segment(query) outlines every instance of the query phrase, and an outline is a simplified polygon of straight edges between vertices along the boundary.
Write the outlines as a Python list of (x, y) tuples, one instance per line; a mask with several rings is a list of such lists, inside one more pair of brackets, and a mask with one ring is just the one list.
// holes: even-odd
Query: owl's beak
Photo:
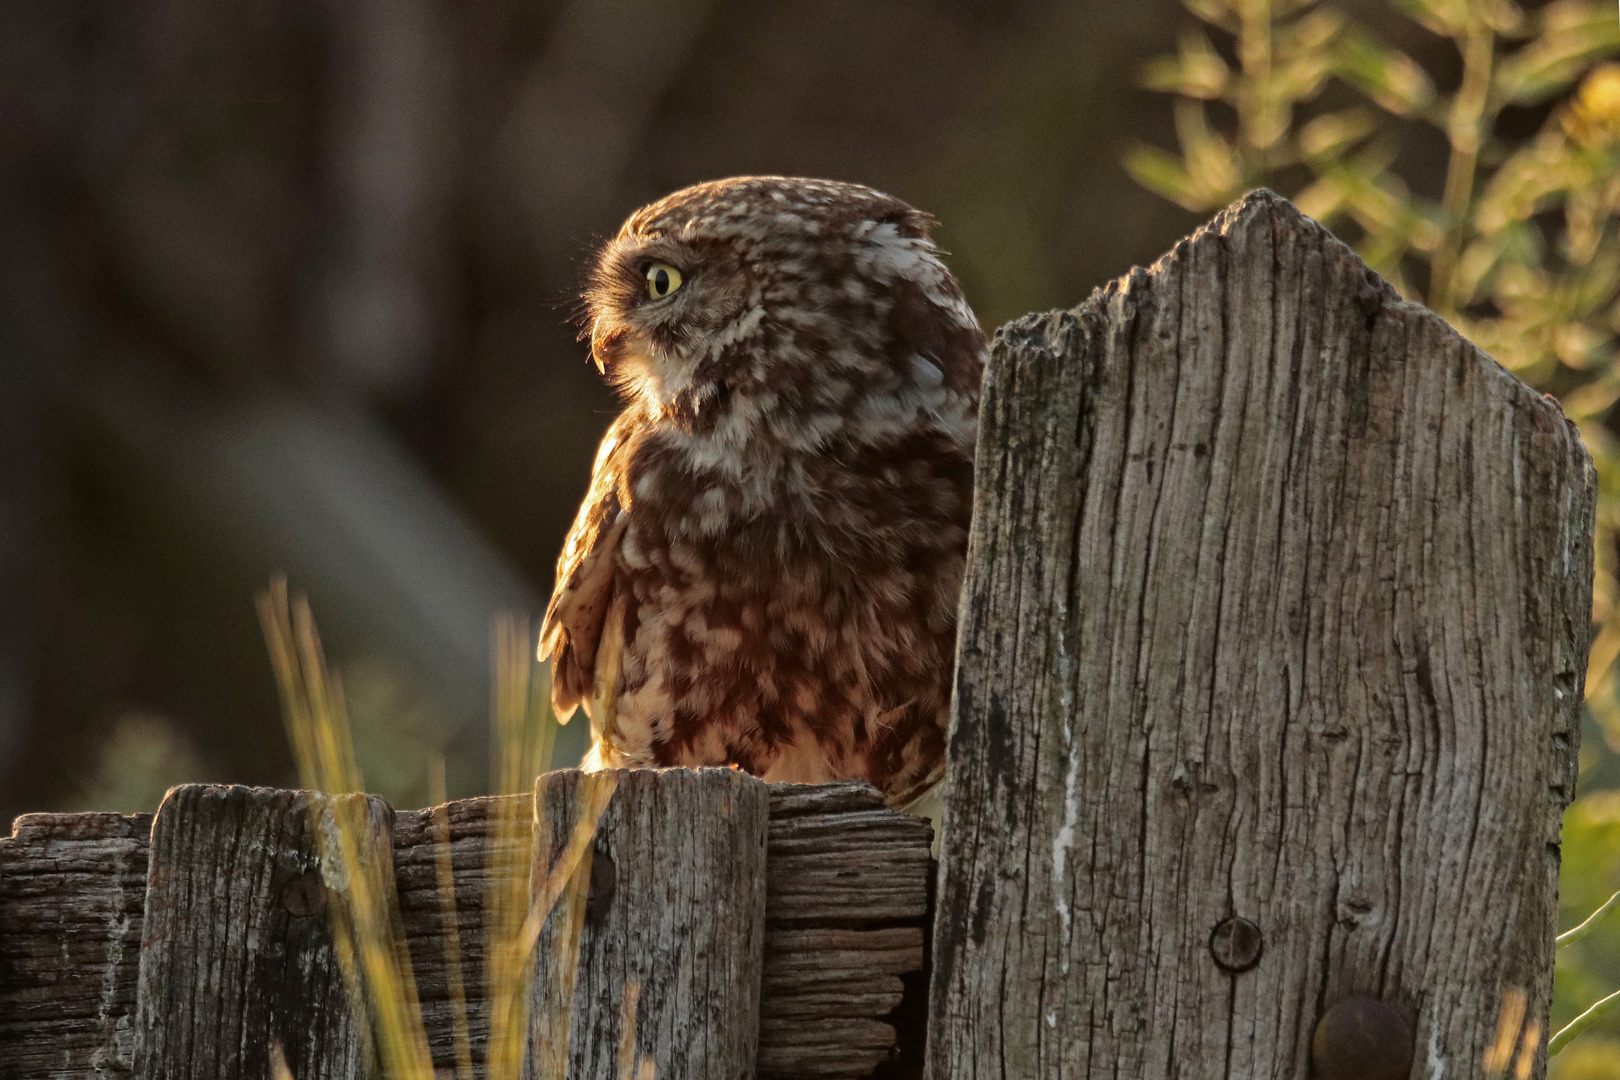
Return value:
[(625, 327), (606, 329), (598, 322), (593, 328), (591, 339), (591, 352), (593, 360), (600, 373), (605, 374), (607, 366), (618, 360), (626, 334)]

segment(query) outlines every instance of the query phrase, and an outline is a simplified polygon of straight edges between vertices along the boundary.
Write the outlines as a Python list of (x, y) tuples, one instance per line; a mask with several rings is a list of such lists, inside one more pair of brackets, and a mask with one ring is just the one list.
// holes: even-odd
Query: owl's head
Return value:
[(778, 177), (744, 177), (706, 183), (682, 190), (634, 212), (597, 258), (586, 295), (586, 325), (594, 360), (626, 397), (644, 404), (652, 418), (686, 430), (745, 438), (761, 421), (782, 413), (799, 419), (785, 435), (812, 442), (865, 401), (882, 412), (938, 408), (941, 395), (976, 395), (984, 348), (983, 333), (928, 236), (931, 219), (898, 199), (859, 185)]

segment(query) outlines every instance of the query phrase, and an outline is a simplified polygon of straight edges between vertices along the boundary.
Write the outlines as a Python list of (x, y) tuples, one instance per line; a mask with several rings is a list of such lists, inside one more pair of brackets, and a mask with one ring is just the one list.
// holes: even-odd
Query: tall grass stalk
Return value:
[[(619, 781), (616, 772), (586, 774), (581, 778), (579, 814), (561, 853), (541, 880), (539, 859), (534, 862), (535, 879), (530, 888), (534, 898), (513, 953), (532, 956), (549, 913), (556, 911), (545, 978), (538, 994), (541, 1006), (531, 1031), (538, 1076), (558, 1080), (566, 1076), (581, 935), (586, 903), (594, 835)], [(553, 845), (541, 798), (536, 798), (536, 844), (539, 851), (549, 853)]]
[(1528, 998), (1523, 988), (1509, 987), (1504, 991), (1496, 1029), (1491, 1045), (1486, 1048), (1482, 1058), (1482, 1063), (1486, 1076), (1492, 1080), (1502, 1076), (1512, 1066), (1514, 1080), (1528, 1080), (1542, 1041), (1542, 1025), (1538, 1019), (1526, 1020)]
[(277, 578), (256, 600), (282, 700), (285, 721), (305, 786), (329, 794), (311, 813), (311, 826), (317, 838), (323, 879), (338, 902), (331, 905), (335, 945), (357, 1017), (369, 1017), (386, 1074), (403, 1080), (433, 1080), (434, 1076), (392, 878), (392, 859), (387, 830), (375, 828), (370, 800), (363, 794), (340, 685), (328, 668), (306, 599), (289, 595), (285, 579)]
[[(329, 794), (314, 826), (321, 843), (323, 875), (333, 886), (333, 940), (357, 1016), (369, 1018), (361, 1037), (375, 1037), (385, 1075), (396, 1080), (431, 1080), (435, 1077), (392, 878), (392, 861), (386, 832), (375, 827), (355, 757), (340, 684), (327, 665), (306, 598), (290, 596), (285, 580), (277, 577), (257, 600), (303, 785)], [(600, 821), (617, 787), (616, 773), (582, 778), (578, 813), (554, 862), (535, 857), (553, 850), (553, 830), (544, 799), (496, 798), (485, 845), (484, 976), (489, 1025), (484, 1074), (490, 1080), (519, 1080), (526, 1053), (534, 1055), (539, 1077), (560, 1080), (566, 1075), (569, 1035), (592, 846)], [(549, 687), (529, 648), (531, 628), (520, 616), (500, 615), (492, 627), (493, 684), (491, 786), (498, 797), (534, 793), (536, 777), (550, 766), (556, 725), (549, 709)], [(432, 826), (458, 1079), (475, 1076), (455, 895), (453, 858), (442, 759), (432, 771)], [(535, 950), (549, 917), (556, 913), (539, 1013), (532, 1015)], [(638, 1080), (651, 1080), (650, 1062), (643, 1060)]]
[(1509, 987), (1504, 990), (1495, 1033), (1491, 1043), (1483, 1053), (1482, 1066), (1489, 1077), (1500, 1076), (1513, 1060), (1513, 1053), (1519, 1041), (1528, 1002), (1527, 994), (1519, 987)]
[(640, 991), (640, 982), (632, 981), (626, 984), (621, 1002), (619, 1034), (620, 1038), (618, 1050), (616, 1075), (619, 1080), (634, 1080), (637, 1009)]
[(1616, 991), (1601, 999), (1576, 1018), (1553, 1036), (1549, 1043), (1549, 1057), (1557, 1054), (1572, 1041), (1610, 1013), (1620, 1004), (1620, 991)]
[[(617, 773), (599, 773), (582, 776), (578, 810), (556, 861), (542, 860), (553, 850), (553, 824), (536, 778), (550, 769), (558, 724), (551, 710), (548, 670), (533, 659), (534, 629), (525, 618), (508, 613), (497, 616), (492, 626), (493, 703), (492, 780), (496, 795), (532, 793), (532, 799), (497, 798), (486, 847), (485, 976), (490, 1025), (485, 1067), (488, 1080), (518, 1080), (526, 1052), (534, 1057), (536, 1075), (544, 1080), (565, 1078), (591, 852), (602, 817), (618, 785)], [(537, 945), (548, 919), (555, 917), (537, 1014), (532, 990)]]
[(286, 1061), (284, 1052), (280, 1042), (276, 1041), (270, 1046), (270, 1080), (294, 1080)]
[(656, 1064), (652, 1055), (642, 1055), (638, 1063), (636, 1053), (637, 1014), (641, 985), (638, 981), (630, 981), (625, 986), (621, 1004), (620, 1021), (620, 1044), (618, 1049), (616, 1074), (617, 1080), (652, 1080), (656, 1072)]
[(1620, 892), (1615, 892), (1609, 899), (1577, 926), (1559, 935), (1556, 940), (1556, 947), (1562, 949), (1578, 942), (1592, 932), (1602, 921), (1620, 902)]

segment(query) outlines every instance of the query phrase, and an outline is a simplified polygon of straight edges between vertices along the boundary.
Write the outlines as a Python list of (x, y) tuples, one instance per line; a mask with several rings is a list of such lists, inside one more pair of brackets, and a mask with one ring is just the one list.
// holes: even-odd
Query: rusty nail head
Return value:
[(1260, 929), (1255, 923), (1240, 917), (1228, 917), (1215, 926), (1210, 939), (1210, 950), (1217, 964), (1226, 971), (1236, 973), (1249, 970), (1259, 962), (1263, 951), (1263, 936)]
[(295, 876), (285, 883), (281, 891), (281, 899), (286, 910), (295, 917), (306, 917), (320, 913), (324, 909), (326, 901), (325, 888), (318, 870), (311, 869)]
[(1406, 1080), (1410, 1073), (1415, 1050), (1412, 1028), (1402, 1015), (1385, 1003), (1371, 998), (1353, 997), (1340, 1000), (1328, 1009), (1316, 1026), (1311, 1049), (1314, 1074), (1319, 1080)]

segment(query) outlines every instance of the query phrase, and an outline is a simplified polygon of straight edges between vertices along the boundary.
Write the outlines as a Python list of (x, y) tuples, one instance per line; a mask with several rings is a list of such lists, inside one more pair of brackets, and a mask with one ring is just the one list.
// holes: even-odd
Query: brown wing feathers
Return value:
[(604, 620), (613, 601), (615, 554), (629, 520), (628, 512), (621, 507), (610, 461), (599, 460), (597, 474), (558, 561), (557, 584), (541, 630), (538, 657), (552, 660), (552, 702), (559, 721), (566, 721), (576, 707), (590, 698), (595, 677), (597, 654)]

